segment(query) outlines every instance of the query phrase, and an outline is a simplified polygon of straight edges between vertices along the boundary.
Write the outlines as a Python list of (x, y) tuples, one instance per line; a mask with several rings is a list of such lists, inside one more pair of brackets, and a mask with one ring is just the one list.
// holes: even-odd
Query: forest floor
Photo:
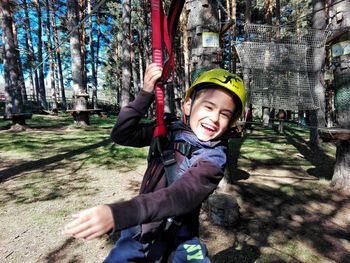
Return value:
[[(90, 241), (82, 241), (65, 237), (62, 233), (63, 226), (70, 222), (72, 213), (93, 206), (130, 198), (136, 194), (146, 166), (147, 149), (133, 149), (113, 145), (109, 139), (109, 128), (74, 129), (69, 126), (36, 128), (29, 128), (25, 131), (18, 132), (5, 129), (0, 126), (0, 262), (79, 262), (83, 263), (100, 262), (105, 258), (118, 235), (112, 238), (105, 237)], [(227, 262), (294, 262), (321, 263), (330, 262), (341, 263), (350, 262), (350, 195), (332, 190), (329, 186), (334, 160), (334, 146), (330, 145), (317, 150), (310, 147), (305, 139), (295, 129), (288, 129), (282, 134), (257, 128), (234, 143), (235, 149), (231, 154), (238, 157), (237, 168), (232, 170), (234, 183), (225, 185), (221, 190), (234, 196), (239, 204), (241, 217), (237, 225), (230, 227), (221, 227), (212, 224), (204, 211), (201, 216), (201, 238), (207, 244), (212, 262), (222, 263)]]

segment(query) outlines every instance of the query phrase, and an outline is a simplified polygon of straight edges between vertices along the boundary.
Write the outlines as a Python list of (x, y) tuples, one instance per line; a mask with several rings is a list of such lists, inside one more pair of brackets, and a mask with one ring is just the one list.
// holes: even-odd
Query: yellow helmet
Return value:
[(228, 90), (234, 94), (234, 99), (236, 104), (236, 108), (231, 121), (230, 126), (232, 127), (241, 115), (245, 104), (246, 96), (246, 92), (243, 81), (238, 75), (231, 73), (226, 70), (218, 68), (213, 69), (203, 73), (192, 83), (190, 87), (187, 91), (185, 95), (185, 101), (187, 101), (192, 95), (194, 91), (199, 89), (206, 88), (214, 88), (218, 86), (224, 88)]

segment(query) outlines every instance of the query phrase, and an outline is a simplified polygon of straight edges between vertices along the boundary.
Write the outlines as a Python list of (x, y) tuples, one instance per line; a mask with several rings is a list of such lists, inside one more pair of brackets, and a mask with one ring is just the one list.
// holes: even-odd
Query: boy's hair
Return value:
[(222, 88), (228, 90), (232, 95), (236, 108), (231, 120), (230, 127), (233, 127), (235, 123), (239, 118), (242, 114), (246, 98), (246, 91), (242, 79), (237, 75), (229, 72), (223, 69), (217, 68), (205, 72), (200, 75), (192, 84), (186, 93), (185, 98), (185, 102), (190, 98), (194, 99), (196, 95), (200, 90), (204, 90), (212, 88)]

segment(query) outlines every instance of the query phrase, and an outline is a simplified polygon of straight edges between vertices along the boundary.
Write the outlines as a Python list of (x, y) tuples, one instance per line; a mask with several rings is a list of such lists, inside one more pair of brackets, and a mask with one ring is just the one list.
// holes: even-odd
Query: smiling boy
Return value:
[(188, 99), (185, 103), (184, 108), (185, 115), (190, 116), (190, 127), (199, 140), (206, 141), (215, 140), (213, 139), (218, 138), (228, 129), (231, 118), (235, 109), (235, 104), (230, 92), (222, 88), (215, 88), (213, 89), (205, 89), (198, 93), (192, 105), (192, 99)]
[(112, 140), (119, 144), (137, 147), (151, 146), (149, 152), (148, 165), (142, 181), (139, 195), (129, 200), (99, 206), (85, 210), (75, 215), (75, 220), (65, 227), (65, 234), (78, 238), (89, 239), (98, 237), (112, 230), (118, 231), (122, 229), (120, 238), (104, 262), (188, 262), (210, 262), (206, 247), (199, 239), (199, 215), (202, 203), (216, 188), (223, 176), (226, 163), (225, 143), (221, 139), (225, 132), (234, 124), (241, 114), (246, 97), (243, 81), (236, 75), (221, 69), (215, 69), (205, 72), (194, 81), (186, 94), (183, 107), (184, 119), (168, 125), (170, 144), (173, 149), (176, 162), (176, 180), (170, 183), (167, 175), (168, 171), (164, 169), (163, 156), (155, 146), (153, 136), (154, 126), (139, 123), (154, 100), (154, 87), (157, 80), (161, 75), (162, 69), (155, 64), (151, 64), (146, 69), (144, 80), (144, 86), (135, 100), (121, 110), (118, 120), (112, 131)]

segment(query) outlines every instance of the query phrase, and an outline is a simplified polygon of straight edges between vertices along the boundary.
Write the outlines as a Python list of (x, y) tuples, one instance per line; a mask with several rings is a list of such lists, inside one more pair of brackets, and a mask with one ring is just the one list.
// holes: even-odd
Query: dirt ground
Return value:
[[(224, 184), (220, 190), (233, 195), (240, 206), (241, 218), (237, 225), (230, 227), (222, 227), (211, 224), (206, 213), (202, 213), (201, 239), (207, 244), (212, 262), (318, 262), (330, 262), (343, 263), (350, 262), (350, 195), (341, 194), (321, 185), (328, 185), (328, 181), (321, 182), (317, 177), (310, 175), (310, 171), (306, 171), (298, 167), (293, 170), (278, 166), (258, 165), (248, 169), (235, 171), (243, 177), (234, 184)], [(31, 167), (19, 159), (14, 159), (11, 163), (2, 161), (0, 152), (0, 174), (18, 167), (22, 168), (10, 178), (0, 183), (0, 262), (16, 263), (21, 262), (80, 262), (84, 263), (101, 262), (109, 252), (117, 236), (113, 238), (103, 237), (97, 240), (85, 242), (65, 237), (62, 233), (63, 226), (71, 220), (71, 214), (82, 209), (101, 204), (129, 198), (136, 194), (145, 166), (145, 160), (137, 163), (133, 169), (109, 169), (87, 166), (83, 161), (62, 158), (54, 163)], [(37, 178), (31, 178), (33, 172), (39, 172), (41, 176)], [(69, 166), (71, 171), (63, 170), (63, 166)], [(50, 178), (45, 177), (45, 171), (51, 174)], [(296, 151), (295, 158), (301, 158)], [(40, 189), (36, 186), (40, 182)]]

